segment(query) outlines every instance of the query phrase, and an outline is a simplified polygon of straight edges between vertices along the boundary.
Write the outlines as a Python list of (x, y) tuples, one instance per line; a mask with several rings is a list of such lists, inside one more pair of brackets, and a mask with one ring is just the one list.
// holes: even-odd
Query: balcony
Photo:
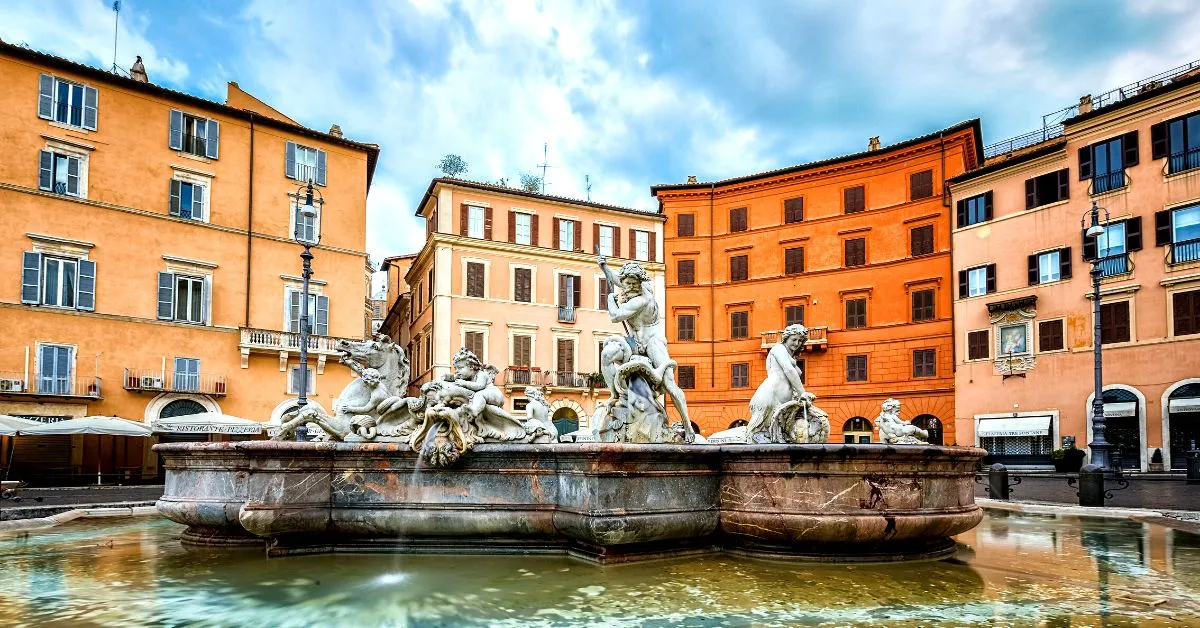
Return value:
[[(285, 369), (288, 356), (293, 353), (299, 354), (301, 344), (299, 332), (290, 332), (252, 328), (242, 328), (239, 345), (242, 357), (241, 364), (242, 368), (248, 368), (249, 353), (267, 353), (278, 354), (280, 360), (281, 370)], [(337, 344), (343, 340), (354, 340), (330, 336), (309, 335), (307, 348), (309, 355), (317, 357), (319, 373), (323, 370), (326, 359), (330, 356), (341, 356)]]
[(1196, 239), (1175, 242), (1170, 245), (1170, 264), (1176, 264), (1200, 260), (1200, 238)]
[(45, 398), (49, 397), (69, 399), (84, 399), (97, 400), (102, 398), (101, 378), (96, 377), (53, 378), (49, 377), (43, 378), (35, 376), (27, 379), (22, 372), (0, 372), (0, 397), (19, 398)]
[(1128, 254), (1118, 254), (1102, 257), (1098, 260), (1101, 273), (1101, 277), (1111, 277), (1126, 274), (1132, 271), (1132, 265), (1130, 262)]
[(516, 366), (505, 368), (504, 377), (504, 385), (509, 387), (530, 386), (541, 386), (544, 377), (540, 367)]
[(1168, 174), (1172, 174), (1200, 168), (1200, 149), (1192, 149), (1187, 151), (1169, 154), (1167, 162)]
[(551, 371), (546, 373), (544, 384), (552, 387), (577, 389), (605, 387), (601, 374), (593, 373), (563, 371)]
[(558, 322), (565, 323), (575, 323), (576, 319), (576, 308), (573, 306), (558, 306)]
[(145, 392), (155, 393), (166, 392), (203, 394), (211, 396), (225, 396), (227, 388), (226, 378), (222, 375), (200, 375), (188, 373), (165, 372), (160, 369), (134, 369), (126, 368), (124, 371), (123, 386), (125, 390), (138, 393)]
[(1097, 173), (1092, 179), (1092, 190), (1091, 194), (1096, 195), (1123, 188), (1127, 185), (1128, 181), (1124, 171), (1123, 170), (1104, 174)]
[[(827, 333), (827, 326), (808, 327), (808, 339), (804, 347), (809, 350), (822, 350), (826, 349), (828, 344)], [(768, 351), (782, 339), (782, 330), (773, 330), (761, 333), (761, 348)]]

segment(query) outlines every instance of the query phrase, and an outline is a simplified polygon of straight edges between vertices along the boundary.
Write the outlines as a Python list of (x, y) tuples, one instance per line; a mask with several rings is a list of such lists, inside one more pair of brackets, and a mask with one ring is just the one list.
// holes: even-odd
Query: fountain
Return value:
[[(182, 541), (194, 545), (266, 544), (271, 554), (330, 552), (495, 553), (564, 553), (601, 563), (720, 551), (763, 557), (872, 562), (945, 557), (955, 552), (951, 537), (977, 526), (983, 513), (973, 500), (974, 472), (983, 449), (924, 445), (919, 429), (899, 419), (899, 401), (887, 400), (880, 417), (882, 444), (828, 444), (829, 420), (802, 385), (795, 356), (808, 332), (801, 326), (790, 326), (767, 356), (768, 376), (752, 398), (752, 423), (719, 444), (695, 444), (683, 394), (675, 383), (661, 318), (646, 273), (634, 262), (615, 273), (599, 262), (614, 287), (609, 303), (610, 318), (624, 325), (628, 336), (608, 341), (603, 352), (604, 378), (612, 396), (597, 413), (597, 443), (557, 443), (541, 397), (533, 394), (525, 421), (508, 414), (492, 368), (464, 347), (454, 356), (454, 371), (422, 387), (419, 397), (405, 398), (409, 369), (404, 351), (384, 336), (342, 345), (343, 360), (360, 375), (342, 392), (333, 417), (307, 407), (287, 417), (274, 441), (157, 444), (166, 468), (165, 492), (157, 507), (164, 516), (188, 526)], [(290, 441), (294, 430), (304, 424), (320, 427), (328, 441)], [(669, 426), (663, 398), (669, 398), (683, 420)]]

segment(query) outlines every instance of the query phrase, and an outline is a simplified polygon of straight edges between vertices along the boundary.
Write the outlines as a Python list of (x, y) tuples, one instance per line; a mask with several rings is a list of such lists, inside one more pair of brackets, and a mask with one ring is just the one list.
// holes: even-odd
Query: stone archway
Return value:
[(176, 401), (189, 400), (201, 406), (205, 412), (221, 413), (220, 405), (210, 397), (203, 395), (183, 393), (161, 393), (155, 397), (148, 403), (144, 413), (143, 421), (148, 424), (159, 418), (166, 407)]
[[(1123, 467), (1128, 469), (1134, 466), (1143, 471), (1148, 470), (1148, 459), (1146, 451), (1146, 398), (1136, 387), (1122, 384), (1111, 384), (1103, 387), (1105, 397), (1109, 397), (1108, 392), (1115, 392), (1117, 397), (1128, 398), (1136, 403), (1136, 426), (1137, 448), (1136, 457), (1122, 460)], [(1091, 416), (1094, 393), (1088, 395), (1087, 402), (1085, 406), (1084, 420), (1086, 428), (1087, 443), (1091, 443), (1094, 438)], [(1106, 441), (1112, 442), (1108, 435), (1107, 427), (1111, 424), (1111, 420), (1106, 422)], [(1110, 448), (1110, 463), (1112, 452), (1115, 450)]]
[(871, 421), (864, 417), (860, 416), (854, 416), (844, 422), (842, 428), (843, 442), (848, 443), (871, 443), (873, 439), (873, 431), (874, 427)]
[(574, 408), (567, 406), (563, 406), (555, 410), (551, 417), (551, 420), (560, 435), (572, 433), (579, 429), (579, 415)]
[[(1172, 397), (1179, 398), (1193, 398), (1192, 392), (1195, 388), (1200, 387), (1200, 378), (1187, 378), (1173, 384), (1166, 389), (1161, 397), (1160, 406), (1162, 426), (1162, 451), (1164, 455), (1164, 470), (1186, 470), (1186, 451), (1191, 442), (1176, 442), (1182, 437), (1190, 441), (1190, 431), (1178, 424), (1172, 425), (1172, 413), (1170, 407)], [(1193, 415), (1193, 412), (1175, 412), (1176, 415)], [(1190, 420), (1200, 425), (1200, 417)], [(1196, 431), (1200, 431), (1200, 427), (1196, 427)], [(1200, 436), (1195, 439), (1200, 441)]]
[[(550, 402), (550, 409), (552, 418), (557, 417), (560, 410), (565, 409), (570, 409), (573, 414), (578, 425), (576, 429), (589, 427), (587, 419), (589, 415), (580, 403), (572, 399), (564, 398), (554, 400)], [(560, 430), (560, 434), (567, 433)]]
[(929, 414), (921, 414), (914, 418), (911, 423), (927, 431), (929, 435), (927, 442), (934, 445), (944, 445), (943, 424), (936, 416)]

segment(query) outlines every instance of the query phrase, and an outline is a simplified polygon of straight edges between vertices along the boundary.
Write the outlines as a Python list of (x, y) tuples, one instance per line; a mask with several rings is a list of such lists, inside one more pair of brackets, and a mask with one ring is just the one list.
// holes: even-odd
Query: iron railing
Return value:
[(27, 378), (20, 371), (0, 371), (0, 395), (58, 396), (97, 399), (102, 398), (101, 379), (97, 377), (44, 377), (34, 374)]
[(1099, 258), (1098, 262), (1101, 272), (1101, 277), (1109, 277), (1129, 273), (1131, 268), (1128, 254), (1117, 254)]
[[(572, 388), (587, 388), (596, 384), (597, 380), (592, 373), (564, 371), (551, 371), (546, 373), (544, 381), (546, 385), (555, 387)], [(604, 386), (602, 379), (599, 382), (599, 386)]]
[(1176, 264), (1180, 263), (1200, 260), (1200, 238), (1171, 243), (1171, 263)]
[(505, 369), (504, 382), (506, 386), (526, 386), (531, 385), (538, 386), (542, 385), (543, 375), (540, 367), (518, 366), (513, 366)]
[(1103, 174), (1097, 173), (1092, 179), (1092, 194), (1099, 194), (1125, 187), (1128, 181), (1123, 170)]
[[(808, 327), (808, 338), (805, 347), (823, 347), (827, 345), (827, 326)], [(782, 340), (782, 330), (772, 330), (761, 333), (761, 349), (769, 349)]]
[(1064, 125), (1059, 124), (1049, 125), (1037, 130), (1026, 133), (990, 144), (984, 147), (984, 159), (990, 159), (1001, 155), (1005, 155), (1040, 143), (1061, 136), (1064, 131)]
[(1192, 149), (1187, 151), (1174, 153), (1168, 156), (1168, 174), (1172, 174), (1194, 169), (1200, 168), (1200, 149)]
[(573, 306), (558, 306), (558, 322), (569, 323), (574, 323), (576, 319), (576, 308)]
[(135, 392), (189, 392), (223, 397), (227, 391), (227, 381), (224, 375), (209, 375), (181, 372), (163, 371), (159, 369), (124, 369), (123, 388)]

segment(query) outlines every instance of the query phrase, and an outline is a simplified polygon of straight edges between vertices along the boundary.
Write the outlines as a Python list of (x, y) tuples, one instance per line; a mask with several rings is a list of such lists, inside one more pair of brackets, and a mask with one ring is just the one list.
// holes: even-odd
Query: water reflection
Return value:
[(1200, 538), (1142, 523), (993, 513), (975, 530), (959, 536), (960, 550), (952, 560), (895, 565), (847, 566), (758, 561), (722, 555), (629, 565), (600, 567), (561, 557), (342, 555), (265, 559), (260, 551), (185, 550), (177, 541), (182, 527), (160, 519), (76, 523), (30, 536), (0, 536), (0, 618), (17, 618), (26, 625), (248, 625), (566, 626), (583, 624), (720, 626), (833, 625), (921, 626), (978, 624), (1063, 626), (1180, 624), (1200, 615)]

